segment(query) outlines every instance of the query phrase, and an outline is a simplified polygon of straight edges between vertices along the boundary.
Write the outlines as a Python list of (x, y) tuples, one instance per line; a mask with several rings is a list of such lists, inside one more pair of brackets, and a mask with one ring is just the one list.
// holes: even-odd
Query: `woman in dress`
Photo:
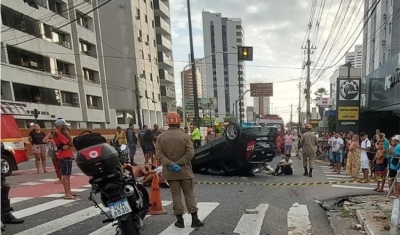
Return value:
[(361, 156), (360, 151), (359, 136), (355, 134), (352, 138), (351, 141), (347, 157), (346, 166), (346, 172), (350, 175), (351, 175), (352, 180), (358, 180), (359, 176)]

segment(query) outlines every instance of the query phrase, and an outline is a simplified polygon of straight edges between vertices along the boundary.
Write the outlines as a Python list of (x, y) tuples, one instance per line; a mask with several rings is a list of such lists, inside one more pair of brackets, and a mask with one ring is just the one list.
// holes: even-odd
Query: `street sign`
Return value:
[(273, 83), (251, 83), (250, 85), (250, 89), (251, 97), (269, 97), (273, 96)]

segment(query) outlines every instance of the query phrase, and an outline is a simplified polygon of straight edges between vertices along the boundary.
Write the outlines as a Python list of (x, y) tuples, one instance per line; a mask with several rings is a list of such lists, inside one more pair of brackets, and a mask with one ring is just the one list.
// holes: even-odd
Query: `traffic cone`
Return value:
[(161, 200), (161, 195), (159, 183), (158, 174), (155, 174), (152, 180), (150, 196), (150, 202), (151, 206), (149, 209), (149, 215), (158, 215), (165, 214), (168, 212), (163, 208)]

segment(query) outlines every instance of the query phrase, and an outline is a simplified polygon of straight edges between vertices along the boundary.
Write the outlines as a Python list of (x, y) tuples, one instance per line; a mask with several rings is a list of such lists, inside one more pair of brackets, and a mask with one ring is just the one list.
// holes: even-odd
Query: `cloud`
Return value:
[[(292, 68), (302, 68), (304, 56), (302, 48), (308, 26), (312, 1), (308, 0), (266, 0), (262, 1), (256, 0), (190, 0), (195, 53), (195, 57), (204, 57), (203, 44), (202, 19), (202, 10), (217, 13), (221, 13), (223, 17), (242, 18), (246, 45), (254, 47), (254, 61), (246, 63), (246, 74), (247, 84), (254, 82), (274, 82), (274, 96), (271, 101), (287, 122), (289, 118), (290, 103), (297, 107), (298, 89), (299, 78), (306, 73), (301, 70)], [(177, 85), (177, 94), (181, 94), (180, 87), (180, 72), (187, 63), (189, 51), (189, 44), (188, 21), (186, 0), (170, 0), (171, 12), (171, 25), (172, 23), (175, 67), (175, 78)], [(320, 41), (319, 46), (314, 53), (318, 55), (327, 39), (339, 5), (339, 1), (332, 0), (326, 1), (317, 37), (315, 41)], [(328, 80), (324, 79), (315, 86), (329, 87)], [(247, 105), (253, 105), (252, 99), (247, 98)], [(273, 68), (269, 66), (292, 67), (290, 68)], [(318, 1), (316, 13), (320, 13)], [(332, 1), (332, 5), (328, 16), (328, 10)], [(309, 38), (314, 38), (312, 33)], [(318, 43), (313, 41), (314, 46)]]

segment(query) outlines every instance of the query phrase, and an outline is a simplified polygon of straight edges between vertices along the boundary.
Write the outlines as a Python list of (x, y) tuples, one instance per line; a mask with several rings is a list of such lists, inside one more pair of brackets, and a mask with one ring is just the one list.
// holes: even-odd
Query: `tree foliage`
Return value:
[(236, 118), (232, 115), (228, 115), (224, 117), (224, 122), (236, 122)]

